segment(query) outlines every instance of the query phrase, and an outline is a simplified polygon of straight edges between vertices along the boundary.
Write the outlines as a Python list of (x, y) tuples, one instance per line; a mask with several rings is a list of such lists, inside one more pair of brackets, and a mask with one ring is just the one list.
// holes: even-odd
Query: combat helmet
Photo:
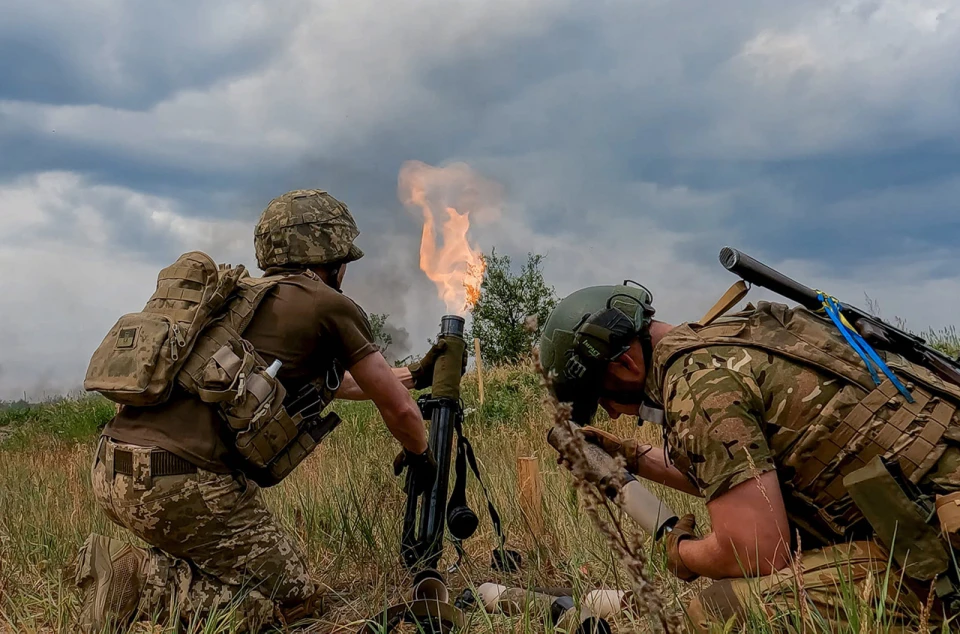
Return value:
[(323, 190), (308, 189), (291, 191), (274, 198), (263, 212), (256, 226), (254, 244), (259, 267), (263, 270), (273, 267), (308, 266), (337, 263), (342, 264), (359, 259), (364, 253), (353, 244), (360, 232), (346, 205)]
[(552, 374), (554, 393), (560, 401), (573, 404), (573, 421), (582, 424), (588, 422), (596, 410), (600, 392), (600, 385), (606, 366), (628, 350), (633, 339), (639, 336), (646, 364), (650, 363), (651, 351), (649, 328), (654, 312), (652, 295), (648, 289), (631, 280), (625, 280), (623, 284), (594, 286), (581, 289), (562, 299), (549, 315), (542, 332), (539, 349), (541, 363), (544, 369)]

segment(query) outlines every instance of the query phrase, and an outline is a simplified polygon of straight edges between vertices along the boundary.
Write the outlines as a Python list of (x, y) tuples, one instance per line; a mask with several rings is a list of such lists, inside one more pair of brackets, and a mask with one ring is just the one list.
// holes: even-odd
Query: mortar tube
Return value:
[[(443, 538), (446, 527), (446, 514), (451, 461), (449, 457), (453, 455), (454, 423), (460, 407), (460, 387), (462, 356), (465, 344), (463, 338), (465, 319), (456, 315), (447, 315), (442, 318), (440, 336), (447, 340), (448, 345), (434, 366), (432, 398), (439, 403), (432, 409), (428, 440), (428, 446), (437, 460), (437, 476), (432, 488), (425, 493), (422, 501), (416, 539), (419, 552), (416, 559), (408, 552), (408, 565), (418, 564), (428, 568), (435, 568), (442, 556)], [(408, 509), (415, 508), (416, 500), (408, 495)]]

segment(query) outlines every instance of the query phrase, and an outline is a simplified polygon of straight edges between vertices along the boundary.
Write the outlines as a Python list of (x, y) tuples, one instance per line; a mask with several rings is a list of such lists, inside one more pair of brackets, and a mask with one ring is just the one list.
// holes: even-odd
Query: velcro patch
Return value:
[(139, 327), (127, 328), (121, 329), (118, 335), (116, 346), (117, 349), (123, 349), (134, 348), (136, 341)]

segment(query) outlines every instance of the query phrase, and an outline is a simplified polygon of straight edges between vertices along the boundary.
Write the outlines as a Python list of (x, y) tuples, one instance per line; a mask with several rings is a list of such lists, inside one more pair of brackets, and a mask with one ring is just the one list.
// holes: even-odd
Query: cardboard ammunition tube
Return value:
[(632, 593), (628, 591), (614, 590), (593, 590), (584, 597), (582, 604), (592, 613), (598, 617), (605, 619), (611, 618), (623, 611), (632, 599)]
[(487, 612), (491, 613), (496, 611), (501, 596), (507, 589), (508, 587), (492, 583), (485, 583), (478, 587), (477, 593), (484, 608)]
[(411, 597), (415, 600), (437, 601), (446, 604), (449, 600), (449, 592), (441, 575), (435, 570), (429, 569), (421, 572), (415, 578)]
[[(581, 603), (595, 615), (601, 618), (608, 619), (615, 616), (627, 608), (632, 601), (633, 591), (598, 589), (585, 594)], [(571, 597), (575, 595), (575, 590), (571, 587), (534, 587), (533, 592), (549, 595), (556, 597)]]
[(589, 608), (584, 605), (578, 610), (572, 596), (555, 596), (533, 592), (529, 592), (522, 588), (508, 588), (501, 593), (498, 603), (498, 609), (505, 614), (513, 616), (524, 613), (528, 604), (545, 613), (551, 624), (572, 634), (610, 634), (609, 624), (603, 619), (592, 613)]
[(578, 612), (570, 597), (560, 597), (556, 599), (555, 612), (559, 607), (570, 605), (554, 622), (556, 628), (574, 634), (611, 634), (612, 631), (609, 624), (605, 619), (592, 614), (588, 608), (582, 607)]

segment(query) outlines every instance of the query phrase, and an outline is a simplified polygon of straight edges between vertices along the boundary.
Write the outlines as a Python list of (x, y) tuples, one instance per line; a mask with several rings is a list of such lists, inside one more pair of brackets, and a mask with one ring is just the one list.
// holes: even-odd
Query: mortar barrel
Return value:
[(441, 318), (441, 325), (440, 334), (444, 336), (456, 336), (463, 339), (465, 327), (465, 318), (455, 315), (446, 315)]
[(432, 397), (436, 399), (447, 399), (458, 402), (460, 398), (460, 387), (462, 364), (466, 344), (463, 338), (464, 324), (463, 318), (453, 315), (446, 315), (442, 319), (440, 336), (446, 343), (446, 348), (434, 364), (432, 387)]

